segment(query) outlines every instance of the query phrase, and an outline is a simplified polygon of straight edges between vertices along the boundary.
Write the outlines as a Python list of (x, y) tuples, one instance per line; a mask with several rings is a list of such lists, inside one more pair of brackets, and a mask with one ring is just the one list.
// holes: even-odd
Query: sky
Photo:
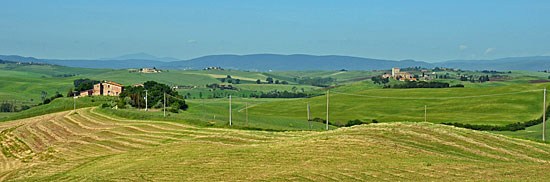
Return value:
[(62, 59), (95, 59), (143, 52), (157, 56), (187, 59), (216, 54), (255, 54), (264, 53), (287, 54), (342, 55), (394, 60), (411, 59), (432, 62), (459, 59), (493, 59), (505, 57), (534, 56), (550, 56), (550, 0), (414, 0), (343, 0), (339, 1), (311, 0), (202, 0), (198, 1), (144, 0), (65, 0), (22, 0), (12, 1), (5, 0), (0, 3), (0, 54), (30, 56), (39, 58)]

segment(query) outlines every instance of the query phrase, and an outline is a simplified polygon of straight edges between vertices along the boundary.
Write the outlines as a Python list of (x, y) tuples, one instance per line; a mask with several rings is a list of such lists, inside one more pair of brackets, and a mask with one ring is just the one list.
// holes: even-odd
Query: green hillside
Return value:
[(76, 114), (64, 112), (0, 124), (2, 152), (0, 156), (0, 180), (15, 181), (218, 181), (285, 181), (289, 180), (306, 181), (384, 181), (448, 181), (525, 180), (542, 181), (549, 177), (547, 172), (550, 153), (548, 144), (534, 142), (487, 133), (428, 123), (410, 123), (372, 124), (321, 132), (273, 132), (210, 128), (206, 128), (168, 122), (141, 120), (122, 120), (98, 113), (92, 109), (82, 109)]
[[(509, 86), (489, 88), (453, 88), (431, 89), (374, 89), (351, 93), (333, 91), (330, 100), (330, 120), (341, 123), (350, 120), (359, 119), (365, 121), (377, 120), (383, 122), (411, 121), (415, 122), (424, 121), (424, 106), (427, 105), (427, 121), (435, 123), (448, 122), (456, 122), (474, 124), (480, 124), (503, 125), (511, 123), (527, 121), (541, 117), (542, 113), (542, 89), (550, 86), (549, 82), (540, 84), (524, 84)], [(268, 117), (281, 117), (306, 120), (306, 103), (310, 104), (312, 117), (326, 118), (326, 95), (312, 98), (287, 101), (271, 102), (258, 105), (249, 109), (252, 115), (262, 115)]]

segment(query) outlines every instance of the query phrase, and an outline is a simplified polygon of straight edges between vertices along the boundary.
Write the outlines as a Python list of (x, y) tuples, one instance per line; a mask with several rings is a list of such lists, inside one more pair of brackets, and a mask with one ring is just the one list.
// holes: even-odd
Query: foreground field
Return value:
[(406, 180), (460, 181), (467, 180), (522, 180), (541, 181), (549, 177), (548, 173), (541, 172), (549, 169), (550, 155), (550, 145), (487, 133), (427, 123), (398, 123), (365, 125), (322, 132), (271, 132), (197, 127), (169, 122), (124, 120), (98, 113), (93, 108), (83, 108), (76, 113), (62, 112), (0, 124), (2, 152), (0, 156), (0, 180), (15, 181), (96, 181), (100, 180), (119, 181), (174, 181), (265, 180), (272, 181), (295, 180), (303, 181)]

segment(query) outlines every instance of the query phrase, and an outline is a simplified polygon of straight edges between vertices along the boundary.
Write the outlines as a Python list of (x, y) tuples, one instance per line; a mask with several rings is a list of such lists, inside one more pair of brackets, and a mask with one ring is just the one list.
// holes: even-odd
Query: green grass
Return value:
[[(162, 109), (152, 109), (148, 112), (136, 109), (100, 109), (99, 112), (123, 118), (146, 120), (151, 120), (168, 121), (201, 126), (208, 126), (251, 129), (258, 130), (310, 130), (309, 124), (306, 120), (281, 117), (268, 117), (260, 115), (255, 115), (249, 114), (249, 120), (247, 125), (246, 120), (246, 113), (245, 106), (247, 102), (250, 108), (262, 103), (273, 102), (287, 100), (296, 100), (294, 99), (262, 99), (232, 98), (232, 127), (229, 126), (229, 106), (227, 97), (222, 99), (204, 99), (204, 112), (202, 107), (203, 101), (199, 99), (185, 100), (189, 106), (189, 110), (176, 113), (167, 112), (167, 117), (164, 117)], [(311, 129), (316, 130), (320, 130), (325, 129), (325, 124), (313, 122)], [(330, 126), (331, 130), (336, 127)]]
[[(74, 109), (74, 102), (73, 98), (68, 98), (58, 98), (48, 104), (36, 106), (24, 111), (7, 114), (0, 115), (0, 122), (6, 121), (26, 118), (63, 111), (70, 110)], [(76, 107), (79, 108), (98, 106), (104, 103), (112, 103), (115, 99), (114, 97), (100, 96), (89, 96), (76, 99)]]
[[(458, 88), (436, 89), (378, 89), (368, 90), (352, 93), (360, 96), (353, 96), (335, 93), (331, 94), (330, 104), (331, 108), (330, 120), (342, 123), (349, 120), (357, 119), (368, 121), (375, 119), (382, 122), (411, 121), (417, 122), (424, 121), (424, 106), (428, 105), (427, 116), (427, 121), (436, 123), (447, 122), (456, 122), (474, 124), (481, 124), (502, 125), (536, 119), (542, 115), (542, 88), (550, 86), (547, 82), (542, 84), (526, 84), (489, 88)], [(279, 117), (299, 119), (306, 117), (306, 102), (310, 103), (312, 117), (326, 118), (326, 96), (313, 97), (315, 98), (265, 103), (249, 109), (252, 115), (262, 115), (268, 117)], [(520, 93), (511, 95), (456, 99), (437, 99), (444, 97), (458, 97), (509, 93), (539, 89), (539, 92)], [(365, 96), (374, 96), (383, 98), (360, 97)]]

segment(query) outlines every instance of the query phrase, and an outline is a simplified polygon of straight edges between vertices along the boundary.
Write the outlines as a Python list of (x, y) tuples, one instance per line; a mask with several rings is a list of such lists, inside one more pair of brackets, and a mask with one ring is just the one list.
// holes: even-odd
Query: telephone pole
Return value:
[(76, 114), (76, 97), (77, 96), (73, 95), (73, 99), (74, 111)]
[(148, 111), (148, 90), (145, 90), (146, 94), (145, 98), (146, 108), (145, 106), (145, 111)]
[(546, 124), (546, 88), (544, 88), (543, 105), (543, 129), (542, 140), (545, 141)]
[(326, 130), (329, 130), (329, 107), (330, 89), (328, 89), (327, 92), (327, 108), (326, 123)]
[(76, 91), (73, 91), (73, 109), (76, 114)]
[(232, 123), (232, 112), (231, 109), (232, 111), (231, 104), (231, 95), (229, 95), (229, 124), (231, 127)]
[(166, 117), (166, 93), (164, 93), (164, 102), (163, 107), (164, 117)]

